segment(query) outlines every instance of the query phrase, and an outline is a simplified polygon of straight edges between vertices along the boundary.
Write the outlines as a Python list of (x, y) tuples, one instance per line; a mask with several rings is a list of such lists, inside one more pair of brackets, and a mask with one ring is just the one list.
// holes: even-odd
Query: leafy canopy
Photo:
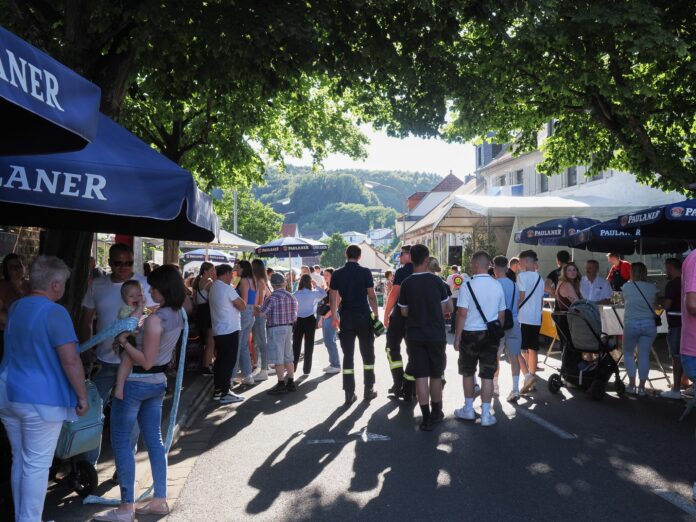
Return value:
[(327, 243), (328, 248), (322, 254), (320, 258), (320, 264), (324, 267), (332, 267), (339, 268), (345, 264), (345, 251), (348, 245), (348, 244), (339, 233), (333, 233)]

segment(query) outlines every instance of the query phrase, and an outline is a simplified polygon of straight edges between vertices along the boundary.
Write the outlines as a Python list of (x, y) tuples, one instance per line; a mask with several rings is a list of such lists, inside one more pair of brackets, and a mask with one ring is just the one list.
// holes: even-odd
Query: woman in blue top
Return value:
[[(629, 384), (626, 388), (626, 393), (636, 393), (642, 396), (646, 394), (645, 387), (649, 372), (650, 362), (650, 351), (657, 334), (654, 305), (655, 305), (657, 290), (655, 285), (647, 282), (647, 268), (643, 263), (637, 262), (631, 265), (631, 280), (622, 286), (623, 299), (625, 304), (624, 325), (624, 342), (623, 347), (624, 363), (629, 379)], [(636, 346), (638, 350), (638, 362), (639, 386), (636, 391), (636, 371), (635, 356)]]
[(294, 294), (298, 304), (298, 308), (297, 319), (293, 331), (293, 349), (295, 370), (297, 371), (303, 338), (305, 348), (303, 366), (303, 374), (308, 375), (311, 371), (312, 364), (315, 332), (317, 327), (316, 311), (318, 303), (328, 295), (323, 289), (319, 288), (313, 289), (311, 275), (305, 274), (300, 277), (298, 289)]
[(76, 420), (88, 411), (87, 395), (84, 370), (77, 350), (77, 338), (72, 321), (66, 309), (55, 303), (63, 296), (70, 271), (63, 261), (54, 256), (41, 256), (35, 260), (30, 271), (30, 294), (16, 301), (10, 309), (5, 330), (5, 351), (0, 370), (0, 415), (12, 447), (13, 458), (11, 479), (16, 521), (40, 522), (47, 488), (48, 475), (63, 422)]

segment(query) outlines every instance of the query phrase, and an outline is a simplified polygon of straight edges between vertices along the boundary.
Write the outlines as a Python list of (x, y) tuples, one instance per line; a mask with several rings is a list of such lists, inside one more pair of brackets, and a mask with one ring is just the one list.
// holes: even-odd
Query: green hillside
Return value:
[[(440, 181), (441, 177), (433, 173), (357, 170), (312, 171), (309, 167), (288, 166), (285, 172), (269, 168), (265, 175), (266, 184), (253, 187), (253, 194), (263, 202), (272, 205), (278, 212), (290, 213), (285, 221), (298, 223), (302, 234), (315, 235), (324, 232), (328, 234), (353, 230), (364, 232), (372, 228), (393, 227), (396, 216), (403, 212), (404, 200), (394, 191), (377, 186), (368, 189), (363, 183), (371, 181), (396, 187), (405, 197), (417, 191), (428, 191)], [(291, 200), (286, 206), (278, 203), (287, 199)]]

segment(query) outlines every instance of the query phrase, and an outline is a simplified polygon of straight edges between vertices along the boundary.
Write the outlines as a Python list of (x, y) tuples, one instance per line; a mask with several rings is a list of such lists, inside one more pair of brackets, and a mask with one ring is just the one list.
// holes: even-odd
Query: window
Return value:
[(523, 170), (518, 170), (514, 173), (513, 178), (513, 185), (522, 185), (523, 183)]
[(569, 167), (567, 170), (567, 182), (566, 186), (570, 187), (571, 186), (576, 186), (577, 184), (577, 167), (573, 166), (574, 167)]
[(587, 182), (589, 182), (599, 180), (604, 178), (604, 173), (603, 171), (593, 175), (589, 175), (589, 177), (586, 173), (586, 178)]
[(497, 185), (500, 186), (505, 186), (506, 184), (506, 175), (504, 174), (497, 177), (498, 181)]
[(481, 145), (480, 144), (477, 148), (477, 165), (478, 167), (482, 166), (483, 162), (483, 146)]
[(548, 192), (548, 183), (549, 179), (546, 175), (542, 174), (538, 174), (539, 185), (538, 183), (539, 188), (538, 193), (541, 193)]
[(552, 120), (548, 122), (547, 123), (547, 138), (552, 136), (555, 132), (555, 128), (556, 120)]

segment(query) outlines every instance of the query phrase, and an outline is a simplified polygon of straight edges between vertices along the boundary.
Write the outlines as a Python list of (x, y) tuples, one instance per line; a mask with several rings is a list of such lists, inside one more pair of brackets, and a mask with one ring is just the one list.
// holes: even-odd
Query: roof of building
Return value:
[(440, 202), (418, 221), (408, 228), (406, 232), (408, 240), (408, 235), (423, 229), (430, 227), (437, 221), (444, 210), (446, 208), (450, 205), (456, 196), (475, 193), (478, 187), (475, 179), (471, 180), (440, 200)]
[(347, 236), (363, 236), (367, 237), (367, 234), (355, 231), (346, 231), (348, 232), (344, 232), (340, 235)]
[(281, 237), (299, 237), (298, 229), (298, 225), (295, 223), (283, 223), (281, 230)]
[(454, 175), (455, 174), (450, 173), (437, 185), (430, 191), (431, 193), (436, 192), (445, 192), (449, 193), (461, 187), (464, 183), (461, 179)]

